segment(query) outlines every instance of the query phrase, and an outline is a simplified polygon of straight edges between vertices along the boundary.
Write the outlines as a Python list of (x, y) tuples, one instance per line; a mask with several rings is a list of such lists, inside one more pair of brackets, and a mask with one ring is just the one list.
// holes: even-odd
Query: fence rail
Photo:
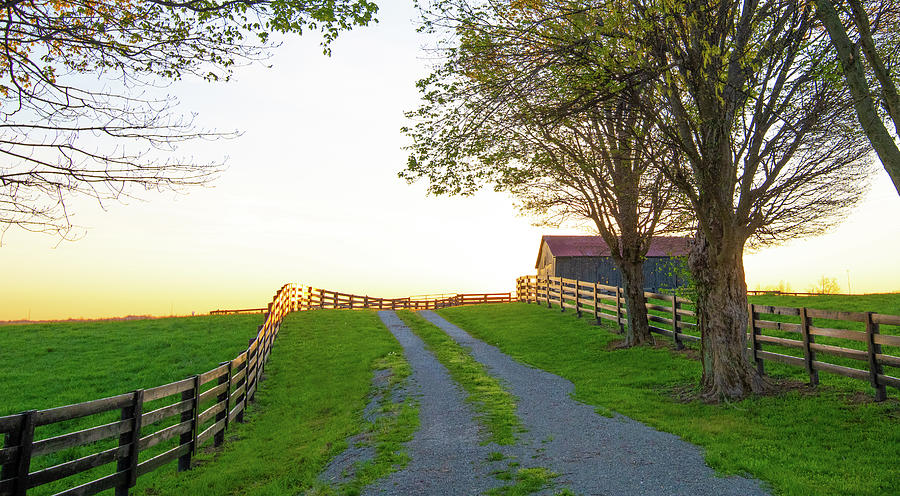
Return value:
[[(852, 312), (749, 304), (748, 352), (761, 374), (765, 372), (764, 364), (766, 360), (806, 369), (812, 385), (819, 384), (818, 372), (823, 371), (869, 382), (875, 390), (875, 400), (880, 401), (886, 399), (886, 385), (900, 389), (900, 378), (885, 373), (884, 367), (900, 367), (900, 357), (883, 352), (882, 346), (900, 347), (900, 336), (880, 333), (880, 325), (900, 326), (900, 316), (863, 312)], [(550, 308), (573, 309), (580, 318), (584, 313), (593, 316), (599, 323), (604, 320), (616, 323), (621, 331), (627, 323), (627, 311), (620, 287), (556, 277), (523, 276), (517, 279), (517, 301), (530, 303), (545, 304)], [(685, 341), (700, 342), (692, 300), (680, 296), (646, 292), (649, 325), (651, 332), (671, 337), (679, 349)], [(818, 360), (819, 355), (863, 362), (861, 368)], [(842, 329), (843, 323), (855, 323), (866, 330)], [(827, 338), (832, 344), (815, 342), (817, 336)], [(799, 350), (803, 356), (787, 354), (787, 349)], [(763, 349), (763, 345), (779, 347), (779, 352)], [(787, 335), (799, 335), (800, 339), (792, 339)]]
[[(387, 299), (356, 295), (292, 284), (287, 284), (278, 290), (270, 304), (265, 309), (215, 310), (210, 314), (248, 313), (265, 312), (265, 320), (244, 352), (212, 369), (176, 382), (82, 403), (0, 417), (0, 435), (3, 442), (0, 452), (0, 496), (21, 496), (34, 488), (115, 463), (108, 474), (86, 483), (57, 492), (57, 496), (91, 495), (114, 488), (116, 496), (127, 495), (139, 477), (177, 460), (178, 471), (189, 470), (192, 457), (198, 449), (210, 443), (220, 447), (232, 422), (243, 422), (246, 406), (254, 399), (256, 390), (284, 316), (293, 311), (333, 308), (408, 309), (434, 309), (452, 306), (513, 301), (512, 293), (453, 294), (448, 296)], [(35, 429), (76, 419), (92, 420), (92, 426), (46, 438), (35, 435)], [(67, 456), (66, 449), (98, 445), (93, 453), (77, 457)], [(37, 463), (44, 468), (32, 470), (33, 463), (54, 459), (50, 457), (64, 457), (65, 462)]]

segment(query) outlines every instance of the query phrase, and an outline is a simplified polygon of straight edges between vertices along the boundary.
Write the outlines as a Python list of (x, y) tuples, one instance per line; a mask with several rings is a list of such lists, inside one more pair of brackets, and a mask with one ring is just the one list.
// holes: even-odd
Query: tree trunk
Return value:
[(702, 339), (701, 354), (703, 369), (701, 384), (701, 396), (705, 401), (739, 400), (752, 393), (765, 393), (767, 384), (748, 358), (746, 333), (748, 324), (748, 309), (743, 261), (743, 242), (725, 242), (717, 244), (718, 252), (714, 251), (701, 232), (694, 241), (689, 257), (690, 268), (694, 276), (697, 289), (696, 311)]
[(625, 340), (622, 346), (627, 347), (641, 345), (651, 342), (652, 338), (649, 330), (646, 305), (643, 288), (644, 284), (643, 262), (630, 262), (622, 260), (618, 262), (619, 268), (622, 275), (623, 290), (627, 312), (627, 328), (625, 332)]

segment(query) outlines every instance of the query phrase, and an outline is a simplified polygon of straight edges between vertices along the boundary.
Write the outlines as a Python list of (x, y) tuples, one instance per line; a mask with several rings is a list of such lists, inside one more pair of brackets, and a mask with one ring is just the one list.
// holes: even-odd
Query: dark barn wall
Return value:
[[(610, 257), (556, 257), (555, 271), (551, 274), (557, 277), (580, 280), (614, 286), (622, 286), (621, 275)], [(680, 259), (669, 257), (648, 257), (644, 264), (644, 290), (656, 292), (663, 288), (671, 288), (681, 286), (685, 281), (676, 280), (672, 269), (674, 264), (683, 264)]]

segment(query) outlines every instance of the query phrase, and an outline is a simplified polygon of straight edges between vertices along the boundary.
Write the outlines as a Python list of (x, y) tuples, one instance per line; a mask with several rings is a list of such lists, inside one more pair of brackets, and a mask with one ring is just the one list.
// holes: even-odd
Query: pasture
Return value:
[(3, 365), (3, 379), (0, 383), (0, 416), (18, 413), (25, 410), (55, 407), (120, 394), (131, 390), (165, 384), (212, 368), (246, 348), (247, 341), (256, 335), (257, 325), (262, 323), (263, 315), (208, 316), (120, 321), (82, 321), (0, 326), (0, 361)]
[[(695, 343), (677, 352), (669, 339), (657, 335), (655, 346), (615, 351), (611, 347), (620, 337), (609, 323), (596, 327), (591, 319), (533, 304), (515, 303), (445, 308), (437, 313), (520, 361), (559, 375), (575, 383), (575, 397), (605, 415), (622, 414), (702, 447), (708, 464), (722, 474), (750, 475), (770, 484), (774, 494), (891, 494), (900, 492), (900, 429), (900, 405), (897, 390), (888, 387), (888, 401), (872, 402), (872, 388), (865, 382), (823, 373), (818, 389), (804, 386), (804, 369), (765, 365), (781, 392), (725, 405), (710, 405), (694, 400), (700, 369)], [(373, 371), (386, 368), (399, 381), (408, 373), (398, 345), (372, 311), (326, 310), (288, 314), (246, 424), (234, 424), (223, 447), (199, 450), (191, 471), (176, 474), (174, 464), (139, 478), (134, 494), (299, 494), (356, 494), (368, 483), (406, 464), (402, 443), (410, 439), (418, 424), (415, 404), (394, 405), (390, 416), (372, 425), (361, 414), (370, 396)], [(255, 333), (261, 315), (222, 316), (116, 322), (85, 322), (0, 326), (0, 358), (6, 366), (0, 386), (0, 415), (79, 402), (173, 381), (208, 369), (240, 352)], [(850, 297), (751, 296), (752, 303), (900, 314), (900, 294)], [(348, 437), (362, 434), (375, 449), (376, 457), (362, 464), (349, 482), (332, 488), (316, 478), (326, 464), (346, 447)], [(469, 366), (453, 374), (489, 418), (501, 411), (494, 435), (511, 427), (509, 400), (493, 401), (499, 388), (481, 388), (489, 381), (482, 368)], [(444, 335), (412, 313), (400, 313), (448, 364), (468, 364), (466, 349), (449, 345)], [(47, 495), (63, 487), (52, 483), (28, 492)], [(85, 481), (100, 474), (95, 470), (78, 476)], [(898, 330), (888, 325), (882, 332), (896, 334)], [(47, 428), (38, 438), (55, 435)]]

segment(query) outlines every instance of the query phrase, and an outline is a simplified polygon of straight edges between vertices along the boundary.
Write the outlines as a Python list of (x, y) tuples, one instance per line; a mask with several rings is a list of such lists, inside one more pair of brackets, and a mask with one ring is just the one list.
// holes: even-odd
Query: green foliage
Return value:
[(697, 295), (697, 289), (692, 275), (687, 262), (687, 255), (671, 257), (664, 268), (665, 278), (666, 281), (678, 281), (678, 286), (675, 288), (661, 288), (661, 292), (665, 294), (674, 294), (680, 297), (684, 297), (692, 301), (696, 301)]
[(855, 381), (855, 387), (832, 381), (830, 375), (822, 373), (823, 385), (815, 391), (792, 389), (774, 396), (756, 397), (721, 405), (706, 404), (695, 400), (700, 363), (687, 355), (664, 347), (607, 351), (609, 344), (621, 338), (604, 328), (593, 326), (585, 319), (579, 319), (535, 305), (516, 304), (471, 306), (439, 310), (441, 315), (519, 360), (567, 378), (576, 385), (575, 397), (582, 402), (618, 412), (661, 430), (675, 434), (704, 449), (707, 463), (722, 474), (749, 474), (770, 483), (776, 494), (787, 495), (876, 495), (900, 493), (900, 453), (895, 449), (900, 442), (900, 429), (896, 429), (900, 412), (894, 391), (888, 393), (894, 398), (882, 403), (870, 402), (865, 381)]
[(515, 398), (501, 385), (497, 379), (487, 373), (484, 366), (475, 360), (466, 349), (459, 345), (436, 326), (411, 311), (397, 311), (398, 315), (411, 330), (424, 341), (427, 347), (448, 370), (453, 380), (462, 386), (468, 393), (467, 401), (473, 404), (477, 414), (476, 419), (487, 432), (489, 440), (501, 445), (515, 444), (515, 433), (520, 431), (522, 427), (515, 413)]
[[(24, 62), (39, 57), (47, 82), (56, 82), (55, 74), (70, 71), (81, 73), (100, 73), (110, 70), (133, 76), (138, 73), (154, 74), (167, 79), (180, 78), (185, 72), (196, 73), (206, 65), (209, 70), (204, 75), (209, 79), (227, 77), (236, 61), (243, 56), (259, 54), (258, 44), (266, 44), (272, 33), (301, 33), (305, 30), (321, 31), (325, 51), (340, 31), (367, 24), (373, 20), (378, 6), (366, 0), (254, 0), (243, 2), (225, 2), (214, 0), (191, 2), (169, 2), (158, 0), (135, 2), (120, 0), (101, 2), (75, 0), (43, 3), (19, 3), (3, 22), (16, 22), (18, 29), (12, 30), (4, 42), (7, 49), (0, 58), (7, 76), (20, 84), (35, 82), (36, 76)], [(12, 91), (12, 81), (0, 86), (5, 94)]]

